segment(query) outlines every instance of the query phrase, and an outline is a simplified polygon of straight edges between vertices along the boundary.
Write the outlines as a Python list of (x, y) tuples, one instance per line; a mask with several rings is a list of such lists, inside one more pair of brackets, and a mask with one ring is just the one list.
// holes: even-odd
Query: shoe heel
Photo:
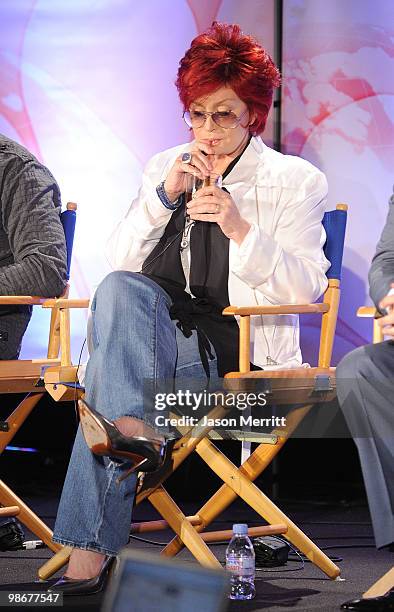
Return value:
[(116, 479), (116, 483), (119, 484), (132, 474), (137, 472), (141, 470), (139, 469), (145, 465), (150, 461), (147, 459), (143, 459), (143, 460), (138, 463), (138, 464), (134, 465), (128, 470)]
[(86, 442), (91, 451), (96, 454), (106, 454), (109, 450), (110, 446), (110, 442), (108, 434), (101, 423), (86, 406), (83, 402), (79, 401), (79, 410), (80, 422)]
[[(97, 412), (81, 399), (78, 403), (81, 427), (88, 446), (94, 454), (122, 459), (130, 462), (134, 465), (128, 472), (120, 477), (119, 483), (130, 474), (137, 471), (154, 471), (161, 465), (165, 443), (158, 440), (146, 438), (142, 436), (126, 436), (121, 433), (113, 423)], [(156, 448), (159, 444), (160, 448)]]

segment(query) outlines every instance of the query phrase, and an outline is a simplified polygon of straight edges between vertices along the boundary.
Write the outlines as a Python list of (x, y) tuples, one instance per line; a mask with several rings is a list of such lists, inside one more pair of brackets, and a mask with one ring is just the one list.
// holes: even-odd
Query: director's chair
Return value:
[[(47, 355), (44, 359), (22, 360), (10, 360), (0, 361), (0, 394), (26, 394), (21, 402), (5, 420), (0, 419), (0, 454), (2, 453), (37, 404), (46, 392), (43, 381), (43, 371), (50, 366), (59, 367), (71, 363), (69, 320), (68, 314), (60, 316), (60, 310), (52, 309), (51, 313)], [(0, 480), (0, 516), (17, 516), (20, 521), (41, 540), (54, 551), (59, 550), (61, 546), (52, 542), (52, 532), (26, 504), (6, 485), (4, 481)], [(60, 217), (65, 235), (67, 254), (67, 278), (69, 278), (76, 219), (77, 204), (68, 201), (66, 210), (61, 213)], [(37, 296), (0, 296), (0, 305), (13, 305), (18, 304), (47, 307), (48, 298), (44, 298)], [(68, 284), (62, 296), (68, 297), (69, 289)], [(60, 343), (62, 347), (62, 352), (59, 358)]]
[[(229, 537), (230, 533), (203, 531), (239, 496), (269, 524), (249, 531), (250, 535), (281, 533), (331, 579), (338, 578), (340, 570), (267, 496), (254, 485), (254, 481), (270, 463), (302, 420), (317, 401), (331, 401), (335, 395), (335, 369), (330, 366), (339, 302), (341, 269), (347, 213), (347, 206), (341, 203), (336, 209), (325, 214), (323, 222), (327, 235), (325, 254), (332, 265), (327, 273), (328, 285), (322, 303), (252, 307), (229, 307), (224, 310), (225, 315), (240, 316), (240, 338), (239, 371), (225, 375), (229, 389), (242, 390), (244, 379), (264, 378), (270, 386), (270, 392), (277, 403), (290, 403), (289, 398), (303, 404), (288, 415), (286, 427), (273, 430), (239, 468), (217, 449), (210, 439), (211, 427), (198, 425), (187, 431), (180, 430), (183, 435), (175, 444), (171, 463), (168, 469), (145, 475), (141, 486), (137, 493), (136, 504), (147, 498), (164, 519), (132, 525), (132, 531), (142, 533), (170, 527), (176, 535), (160, 554), (172, 557), (186, 546), (201, 564), (211, 567), (219, 567), (220, 563), (209, 548), (207, 542)], [(314, 313), (322, 315), (322, 321), (318, 367), (286, 370), (250, 372), (250, 317), (277, 314), (297, 314)], [(195, 515), (186, 517), (161, 484), (194, 450), (225, 483)], [(55, 386), (57, 397), (67, 397), (69, 386), (76, 381), (76, 370), (55, 368), (46, 371), (45, 380), (49, 394)], [(46, 579), (66, 563), (71, 551), (71, 547), (64, 547), (39, 570), (39, 578)], [(88, 300), (60, 300), (53, 301), (53, 306), (60, 309), (88, 307)], [(210, 418), (219, 418), (227, 412), (223, 406), (216, 406), (210, 414)]]

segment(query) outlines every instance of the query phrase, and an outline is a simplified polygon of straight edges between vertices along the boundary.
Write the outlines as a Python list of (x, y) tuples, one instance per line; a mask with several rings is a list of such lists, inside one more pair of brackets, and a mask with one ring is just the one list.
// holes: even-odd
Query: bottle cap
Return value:
[(248, 531), (248, 527), (247, 524), (234, 524), (233, 527), (233, 533), (239, 535), (247, 535)]

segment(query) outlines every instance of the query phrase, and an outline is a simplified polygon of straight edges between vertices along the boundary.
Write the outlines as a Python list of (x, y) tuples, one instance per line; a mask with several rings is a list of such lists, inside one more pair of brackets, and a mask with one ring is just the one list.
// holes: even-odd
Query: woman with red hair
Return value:
[[(61, 499), (53, 540), (74, 547), (66, 574), (51, 590), (72, 594), (92, 593), (102, 589), (116, 554), (128, 541), (137, 471), (153, 471), (163, 464), (166, 445), (155, 429), (155, 413), (144, 399), (144, 381), (187, 378), (202, 381), (238, 368), (238, 324), (235, 318), (221, 315), (227, 305), (295, 303), (315, 301), (325, 289), (328, 264), (322, 249), (325, 238), (322, 224), (327, 187), (324, 175), (308, 162), (296, 157), (283, 155), (269, 148), (261, 139), (275, 88), (279, 85), (279, 72), (265, 50), (252, 38), (243, 34), (237, 25), (216, 24), (195, 39), (181, 61), (176, 84), (184, 109), (183, 116), (194, 140), (155, 155), (146, 165), (139, 194), (110, 239), (108, 255), (115, 271), (108, 275), (99, 286), (92, 303), (92, 327), (90, 356), (86, 373), (86, 402), (80, 402), (81, 419)], [(252, 368), (298, 367), (301, 363), (297, 316), (253, 317), (252, 330)]]

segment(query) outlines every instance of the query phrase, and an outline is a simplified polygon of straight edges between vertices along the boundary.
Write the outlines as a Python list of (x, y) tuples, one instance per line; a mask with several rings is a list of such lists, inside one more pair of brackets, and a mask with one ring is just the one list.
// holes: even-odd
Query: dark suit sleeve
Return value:
[(60, 218), (61, 201), (59, 189), (55, 180), (49, 170), (35, 160), (23, 161), (16, 157), (8, 164), (2, 192), (2, 224), (7, 235), (13, 260), (0, 266), (0, 295), (39, 295), (45, 297), (57, 296), (61, 294), (67, 282), (66, 250), (64, 233)]
[(386, 222), (380, 239), (377, 246), (376, 252), (373, 258), (369, 274), (370, 296), (377, 307), (382, 298), (387, 295), (390, 290), (390, 286), (394, 281), (394, 193), (389, 200), (389, 210)]

